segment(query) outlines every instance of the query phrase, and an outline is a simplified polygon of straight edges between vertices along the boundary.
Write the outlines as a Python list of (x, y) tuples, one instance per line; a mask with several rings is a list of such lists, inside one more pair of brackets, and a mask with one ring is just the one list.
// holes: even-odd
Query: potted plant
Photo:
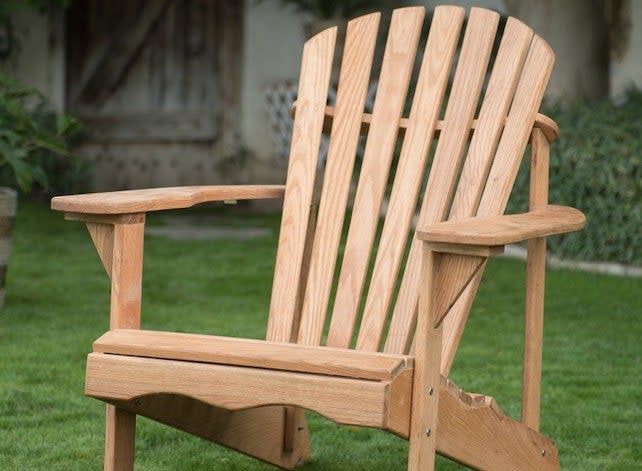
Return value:
[(54, 112), (48, 107), (43, 95), (35, 89), (24, 86), (0, 74), (0, 184), (5, 186), (0, 186), (0, 308), (4, 302), (4, 287), (10, 248), (11, 235), (17, 207), (17, 190), (27, 194), (37, 186), (42, 189), (47, 189), (49, 185), (49, 177), (46, 169), (52, 169), (51, 161), (60, 157), (67, 158), (71, 157), (67, 139), (79, 129), (80, 125), (79, 121), (67, 115)]

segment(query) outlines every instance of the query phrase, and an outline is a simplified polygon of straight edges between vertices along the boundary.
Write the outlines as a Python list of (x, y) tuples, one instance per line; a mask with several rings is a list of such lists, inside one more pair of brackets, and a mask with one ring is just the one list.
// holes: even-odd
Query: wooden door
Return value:
[(240, 64), (242, 37), (242, 2), (193, 0), (75, 0), (67, 14), (67, 108), (86, 123), (87, 137), (78, 151), (91, 162), (92, 189), (97, 190), (208, 183), (234, 179), (222, 174), (236, 146), (239, 100)]

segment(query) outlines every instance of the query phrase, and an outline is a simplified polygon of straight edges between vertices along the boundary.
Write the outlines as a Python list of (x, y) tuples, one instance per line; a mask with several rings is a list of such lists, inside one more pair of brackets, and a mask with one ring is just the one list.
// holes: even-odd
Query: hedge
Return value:
[[(562, 131), (559, 140), (552, 145), (550, 167), (550, 191), (549, 202), (573, 206), (583, 210), (588, 218), (586, 228), (578, 233), (550, 238), (549, 252), (564, 258), (589, 261), (607, 261), (642, 266), (642, 91), (633, 89), (628, 91), (621, 102), (606, 100), (596, 103), (579, 101), (566, 106), (560, 105), (550, 106), (546, 113), (558, 122)], [(528, 195), (528, 159), (524, 159), (509, 206), (509, 212), (520, 212), (526, 208)]]

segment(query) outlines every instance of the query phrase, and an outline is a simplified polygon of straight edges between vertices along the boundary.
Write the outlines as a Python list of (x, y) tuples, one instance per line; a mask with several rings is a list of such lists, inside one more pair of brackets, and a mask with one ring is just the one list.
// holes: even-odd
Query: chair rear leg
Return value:
[(135, 442), (136, 414), (124, 410), (112, 405), (106, 405), (106, 412), (105, 456), (104, 467), (104, 471), (133, 471)]

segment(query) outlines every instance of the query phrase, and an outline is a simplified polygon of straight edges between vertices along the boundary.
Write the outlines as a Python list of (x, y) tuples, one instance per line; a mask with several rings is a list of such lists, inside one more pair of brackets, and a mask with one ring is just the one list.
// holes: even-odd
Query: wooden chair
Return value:
[[(53, 198), (52, 208), (86, 224), (111, 281), (111, 329), (95, 342), (87, 363), (86, 394), (107, 402), (105, 470), (133, 469), (135, 416), (142, 415), (288, 469), (308, 459), (308, 434), (302, 409), (311, 409), (338, 423), (381, 428), (410, 440), (408, 470), (433, 470), (436, 452), (478, 470), (551, 470), (560, 468), (555, 443), (538, 432), (546, 236), (578, 230), (585, 224), (581, 211), (547, 204), (549, 143), (557, 137), (557, 124), (537, 113), (555, 58), (547, 43), (514, 18), (508, 19), (491, 71), (487, 72), (500, 17), (496, 12), (472, 8), (458, 49), (465, 11), (458, 7), (442, 6), (435, 8), (408, 116), (403, 117), (425, 13), (422, 6), (393, 11), (372, 115), (363, 112), (380, 17), (375, 13), (349, 21), (335, 107), (325, 106), (335, 46), (336, 28), (330, 28), (309, 40), (304, 48), (286, 186), (212, 186), (138, 190)], [(282, 197), (284, 202), (266, 340), (249, 340), (203, 335), (139, 330), (145, 212), (188, 207), (201, 202)], [(464, 392), (447, 379), (468, 314), (489, 256), (502, 252), (504, 245), (528, 239), (522, 419), (517, 421), (504, 415), (492, 397)], [(530, 139), (530, 211), (524, 214), (503, 215), (520, 162)], [(334, 277), (360, 134), (367, 137), (338, 279)], [(315, 203), (319, 141), (323, 130), (331, 136), (318, 209)], [(415, 235), (408, 242), (420, 189), (428, 176)], [(382, 200), (388, 191), (389, 201), (380, 237), (376, 238)], [(387, 184), (397, 142), (401, 143), (391, 190)], [(430, 166), (428, 157), (433, 138), (438, 140)], [(337, 294), (331, 304), (333, 281)]]

